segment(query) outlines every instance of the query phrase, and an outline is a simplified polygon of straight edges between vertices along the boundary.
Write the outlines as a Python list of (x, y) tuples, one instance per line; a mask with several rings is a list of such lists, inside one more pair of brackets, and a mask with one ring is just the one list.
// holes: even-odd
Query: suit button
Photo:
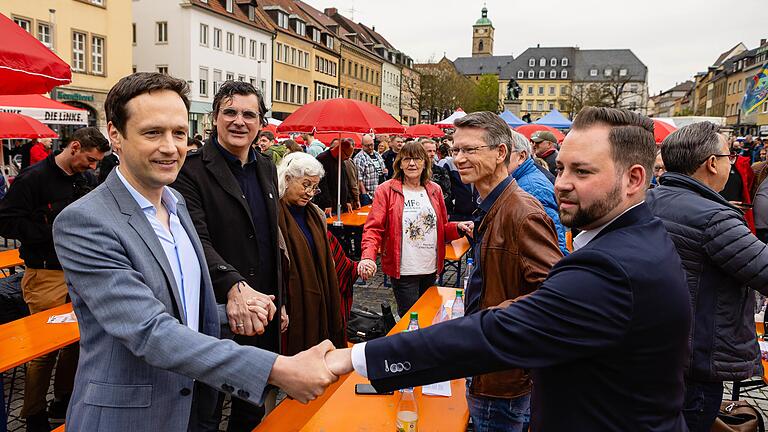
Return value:
[(228, 268), (224, 265), (220, 265), (216, 268), (221, 271), (226, 271), (227, 269)]
[(187, 396), (191, 394), (191, 390), (188, 388), (184, 388), (180, 390), (180, 394), (183, 396)]
[(249, 271), (249, 276), (254, 276), (256, 273), (254, 268), (250, 268)]
[(255, 235), (253, 234), (251, 234), (247, 237), (250, 239), (254, 239), (255, 237)]
[(242, 398), (245, 399), (249, 398), (249, 392), (245, 391), (241, 389), (242, 390), (238, 390), (237, 395)]

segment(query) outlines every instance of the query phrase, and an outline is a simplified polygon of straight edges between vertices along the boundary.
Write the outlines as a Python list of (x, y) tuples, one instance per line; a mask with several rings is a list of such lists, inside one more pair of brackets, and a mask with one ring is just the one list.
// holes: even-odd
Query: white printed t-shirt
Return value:
[(426, 190), (423, 188), (419, 191), (414, 191), (403, 188), (404, 199), (401, 258), (400, 275), (422, 275), (436, 272), (437, 268), (437, 217)]

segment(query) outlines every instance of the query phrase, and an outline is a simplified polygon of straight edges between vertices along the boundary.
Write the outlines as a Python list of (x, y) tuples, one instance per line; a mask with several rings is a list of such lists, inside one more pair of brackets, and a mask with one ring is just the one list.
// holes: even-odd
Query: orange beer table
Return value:
[(0, 326), (0, 373), (8, 370), (38, 357), (56, 350), (79, 340), (79, 331), (77, 323), (53, 324), (47, 324), (48, 318), (53, 315), (59, 315), (68, 313), (72, 311), (71, 302), (67, 304), (22, 318)]
[[(399, 398), (399, 391), (392, 395), (355, 395), (355, 384), (369, 382), (364, 378), (354, 372), (342, 378), (332, 394), (305, 406), (291, 400), (286, 400), (269, 415), (255, 431), (269, 431), (273, 430), (288, 431), (394, 431), (396, 408)], [(419, 432), (438, 431), (442, 432), (465, 431), (469, 415), (465, 395), (464, 378), (451, 381), (452, 397), (428, 396), (422, 395), (420, 386), (415, 391), (419, 414)], [(455, 288), (431, 287), (410, 310), (419, 312), (419, 323), (422, 328), (430, 325), (433, 318), (443, 303), (455, 296)], [(401, 319), (389, 334), (399, 333), (407, 328), (408, 319)]]
[[(341, 218), (342, 222), (345, 227), (363, 227), (367, 219), (368, 215), (371, 210), (372, 205), (367, 205), (351, 212), (342, 213)], [(327, 224), (332, 225), (338, 218), (335, 216), (327, 218)]]
[(466, 237), (462, 237), (445, 245), (445, 259), (443, 272), (439, 275), (438, 284), (442, 285), (444, 283), (443, 276), (447, 268), (451, 267), (456, 270), (456, 287), (461, 287), (461, 278), (462, 258), (470, 250), (470, 243)]
[(24, 261), (20, 258), (18, 249), (9, 249), (11, 250), (0, 251), (0, 270), (11, 270), (11, 274), (14, 271), (15, 267), (24, 265)]

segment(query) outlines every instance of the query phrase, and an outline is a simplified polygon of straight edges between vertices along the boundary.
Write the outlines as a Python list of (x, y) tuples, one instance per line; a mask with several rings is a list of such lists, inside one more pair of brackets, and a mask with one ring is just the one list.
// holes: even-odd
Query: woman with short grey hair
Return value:
[(285, 354), (292, 355), (314, 346), (325, 339), (331, 340), (337, 348), (345, 347), (345, 339), (338, 279), (329, 240), (326, 231), (326, 219), (322, 210), (310, 201), (319, 192), (318, 185), (325, 173), (321, 164), (309, 154), (296, 152), (286, 155), (277, 167), (278, 179), (278, 190), (280, 198), (279, 227), (285, 242), (287, 262), (283, 262), (283, 279), (286, 283), (286, 309), (291, 321), (286, 334)]

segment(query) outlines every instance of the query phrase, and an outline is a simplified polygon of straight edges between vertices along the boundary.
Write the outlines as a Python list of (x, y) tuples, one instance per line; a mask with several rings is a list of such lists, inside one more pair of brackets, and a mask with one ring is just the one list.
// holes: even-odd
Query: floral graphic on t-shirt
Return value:
[(436, 217), (433, 213), (425, 209), (420, 212), (417, 217), (411, 220), (407, 221), (407, 226), (405, 232), (405, 237), (413, 243), (423, 241), (430, 232), (436, 228)]

